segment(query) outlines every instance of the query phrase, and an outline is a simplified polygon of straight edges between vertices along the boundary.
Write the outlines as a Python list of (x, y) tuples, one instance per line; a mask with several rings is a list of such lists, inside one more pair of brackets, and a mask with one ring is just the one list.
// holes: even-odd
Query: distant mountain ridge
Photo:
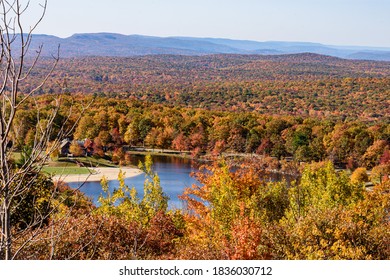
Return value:
[(42, 43), (44, 47), (43, 55), (46, 56), (56, 53), (59, 44), (61, 47), (61, 57), (109, 56), (120, 57), (163, 54), (184, 55), (234, 54), (255, 54), (272, 55), (306, 53), (313, 53), (338, 57), (348, 59), (358, 59), (369, 60), (390, 61), (390, 48), (361, 47), (357, 46), (331, 46), (318, 43), (302, 42), (279, 42), (273, 41), (261, 42), (246, 40), (241, 40), (210, 38), (178, 37), (162, 37), (135, 35), (125, 35), (113, 33), (85, 33), (81, 34), (75, 34), (67, 38), (61, 38), (49, 35), (34, 35), (31, 47), (31, 52), (35, 52)]

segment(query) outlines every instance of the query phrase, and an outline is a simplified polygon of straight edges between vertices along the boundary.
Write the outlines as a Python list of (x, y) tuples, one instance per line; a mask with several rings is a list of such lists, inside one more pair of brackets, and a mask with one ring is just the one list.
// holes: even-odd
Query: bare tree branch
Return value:
[[(30, 1), (15, 0), (11, 1), (0, 0), (0, 132), (0, 258), (13, 259), (25, 248), (38, 237), (41, 232), (45, 220), (55, 211), (56, 207), (45, 212), (39, 209), (31, 209), (34, 219), (25, 222), (24, 227), (21, 231), (13, 230), (11, 221), (12, 207), (18, 209), (26, 198), (28, 193), (34, 185), (42, 168), (53, 151), (58, 148), (61, 140), (65, 137), (69, 137), (81, 115), (77, 116), (76, 123), (70, 117), (73, 112), (71, 106), (69, 115), (65, 116), (64, 121), (57, 128), (56, 119), (59, 115), (63, 100), (61, 94), (54, 96), (50, 111), (46, 109), (43, 115), (40, 106), (36, 99), (35, 95), (44, 85), (52, 74), (59, 61), (59, 47), (56, 55), (52, 55), (53, 62), (43, 77), (35, 86), (22, 92), (23, 85), (31, 79), (31, 75), (41, 59), (43, 46), (39, 46), (35, 56), (31, 57), (30, 50), (34, 32), (45, 16), (47, 7), (47, 0), (40, 3), (41, 13), (38, 19), (31, 25), (26, 27), (23, 21), (24, 15), (31, 6)], [(33, 107), (36, 112), (36, 120), (34, 140), (31, 146), (31, 150), (22, 163), (16, 167), (12, 160), (13, 149), (8, 145), (18, 137), (18, 129), (16, 119), (18, 113), (24, 105)], [(24, 241), (15, 248), (11, 245), (23, 237)], [(51, 147), (47, 148), (50, 141), (52, 143)], [(23, 30), (28, 30), (27, 34)], [(33, 199), (32, 203), (37, 202)], [(26, 234), (30, 235), (27, 239)]]

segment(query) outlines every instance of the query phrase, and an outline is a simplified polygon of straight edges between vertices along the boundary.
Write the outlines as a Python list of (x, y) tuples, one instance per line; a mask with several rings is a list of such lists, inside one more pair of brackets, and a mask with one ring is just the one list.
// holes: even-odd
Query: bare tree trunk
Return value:
[(9, 199), (7, 194), (8, 192), (8, 190), (6, 190), (5, 203), (4, 217), (5, 223), (5, 258), (6, 260), (10, 260), (12, 255), (11, 246), (11, 220), (10, 216)]
[(10, 209), (9, 184), (3, 184), (10, 181), (9, 180), (8, 163), (6, 157), (6, 151), (5, 138), (3, 118), (3, 111), (2, 109), (0, 133), (1, 137), (0, 153), (1, 165), (1, 175), (0, 179), (2, 183), (1, 186), (3, 189), (1, 211), (1, 220), (2, 228), (0, 250), (3, 251), (4, 249), (4, 258), (8, 260), (11, 259), (12, 252), (11, 251), (11, 228)]
[[(41, 15), (35, 23), (25, 28), (22, 22), (24, 14), (31, 4), (30, 1), (16, 0), (9, 1), (5, 0), (0, 0), (0, 161), (0, 218), (1, 222), (0, 253), (0, 259), (14, 259), (32, 238), (28, 238), (16, 249), (14, 245), (15, 235), (11, 217), (13, 212), (18, 210), (15, 205), (17, 200), (23, 200), (30, 189), (34, 184), (40, 171), (52, 152), (57, 149), (61, 140), (69, 136), (76, 123), (70, 123), (70, 113), (65, 117), (61, 127), (57, 127), (54, 135), (55, 120), (58, 115), (62, 100), (60, 95), (53, 96), (52, 109), (43, 117), (40, 113), (39, 106), (35, 99), (35, 93), (42, 88), (59, 61), (59, 53), (52, 55), (53, 63), (41, 80), (31, 79), (31, 74), (42, 55), (42, 45), (34, 52), (29, 52), (33, 32), (44, 17), (47, 5), (47, 0), (37, 0), (39, 5), (42, 9)], [(35, 128), (35, 139), (30, 152), (21, 165), (16, 167), (12, 159), (13, 145), (19, 136), (15, 124), (17, 113), (26, 104), (34, 106), (37, 113), (37, 122)], [(36, 218), (28, 227), (32, 229), (42, 225), (47, 216), (37, 213)], [(23, 87), (24, 82), (28, 83), (29, 87)], [(53, 144), (48, 148), (49, 140)], [(35, 57), (30, 54), (35, 52)], [(26, 28), (28, 32), (24, 32)]]
[(8, 259), (10, 259), (11, 252), (10, 241), (11, 232), (10, 231), (10, 221), (9, 216), (10, 214), (9, 207), (7, 207), (8, 199), (6, 198), (3, 202), (1, 206), (1, 228), (2, 226), (1, 239), (0, 247), (1, 251), (0, 256), (4, 254), (3, 258)]

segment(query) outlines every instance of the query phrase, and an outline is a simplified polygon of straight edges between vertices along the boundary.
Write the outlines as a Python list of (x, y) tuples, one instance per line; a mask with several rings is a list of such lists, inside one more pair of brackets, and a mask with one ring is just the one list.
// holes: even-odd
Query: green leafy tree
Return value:
[(144, 191), (144, 195), (141, 204), (150, 217), (154, 216), (158, 211), (166, 212), (168, 205), (168, 196), (164, 193), (160, 184), (160, 180), (158, 175), (153, 169), (153, 164), (152, 157), (148, 154), (145, 158), (145, 163), (140, 162), (139, 167), (145, 174)]
[[(168, 203), (168, 197), (163, 193), (158, 175), (153, 171), (152, 164), (153, 164), (150, 154), (145, 159), (145, 163), (140, 163), (139, 167), (145, 172), (144, 193), (142, 199), (140, 199), (134, 187), (130, 188), (124, 183), (124, 173), (120, 172), (118, 176), (119, 183), (119, 187), (110, 193), (107, 180), (104, 177), (101, 182), (102, 188), (105, 195), (99, 197), (100, 205), (95, 212), (108, 219), (115, 217), (131, 224), (133, 241), (131, 245), (132, 257), (136, 258), (146, 245), (151, 246), (158, 251), (167, 246), (172, 248), (166, 244), (171, 244), (171, 238), (176, 238), (179, 233), (173, 223), (173, 216), (167, 213)], [(155, 226), (159, 226), (161, 231), (158, 234)], [(157, 254), (154, 250), (153, 254)], [(156, 246), (155, 242), (159, 243)], [(165, 225), (163, 221), (166, 221)]]
[(289, 219), (297, 220), (301, 217), (304, 217), (310, 209), (314, 207), (317, 209), (327, 209), (335, 207), (339, 205), (346, 206), (351, 204), (362, 198), (364, 190), (360, 184), (356, 185), (350, 182), (348, 175), (344, 172), (336, 172), (332, 163), (328, 162), (318, 164), (312, 164), (305, 167), (300, 182), (296, 183), (290, 190), (290, 208), (287, 215)]
[(137, 190), (133, 187), (131, 188), (126, 185), (124, 181), (124, 174), (121, 170), (118, 175), (119, 185), (112, 193), (109, 191), (108, 182), (104, 177), (101, 182), (104, 197), (103, 195), (99, 197), (99, 201), (100, 205), (98, 209), (98, 213), (104, 213), (110, 215), (116, 215), (130, 221), (135, 221), (145, 226), (149, 223), (152, 218), (159, 212), (167, 213), (168, 204), (168, 196), (165, 195), (161, 188), (159, 176), (152, 170), (152, 160), (149, 154), (145, 159), (145, 163), (140, 163), (140, 167), (145, 173), (144, 191), (142, 199), (138, 196)]

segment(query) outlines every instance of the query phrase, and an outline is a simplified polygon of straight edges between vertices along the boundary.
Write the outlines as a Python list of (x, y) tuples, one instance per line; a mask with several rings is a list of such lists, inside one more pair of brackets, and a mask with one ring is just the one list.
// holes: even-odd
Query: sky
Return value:
[[(49, 0), (46, 14), (35, 33), (53, 35), (64, 38), (77, 33), (89, 33), (106, 32), (119, 33), (127, 35), (135, 34), (166, 37), (173, 36), (208, 37), (237, 39), (261, 41), (293, 41), (322, 43), (332, 45), (390, 47), (390, 0), (109, 0)], [(29, 11), (25, 16), (25, 24), (32, 22), (38, 17), (38, 3), (45, 0), (31, 0)]]

